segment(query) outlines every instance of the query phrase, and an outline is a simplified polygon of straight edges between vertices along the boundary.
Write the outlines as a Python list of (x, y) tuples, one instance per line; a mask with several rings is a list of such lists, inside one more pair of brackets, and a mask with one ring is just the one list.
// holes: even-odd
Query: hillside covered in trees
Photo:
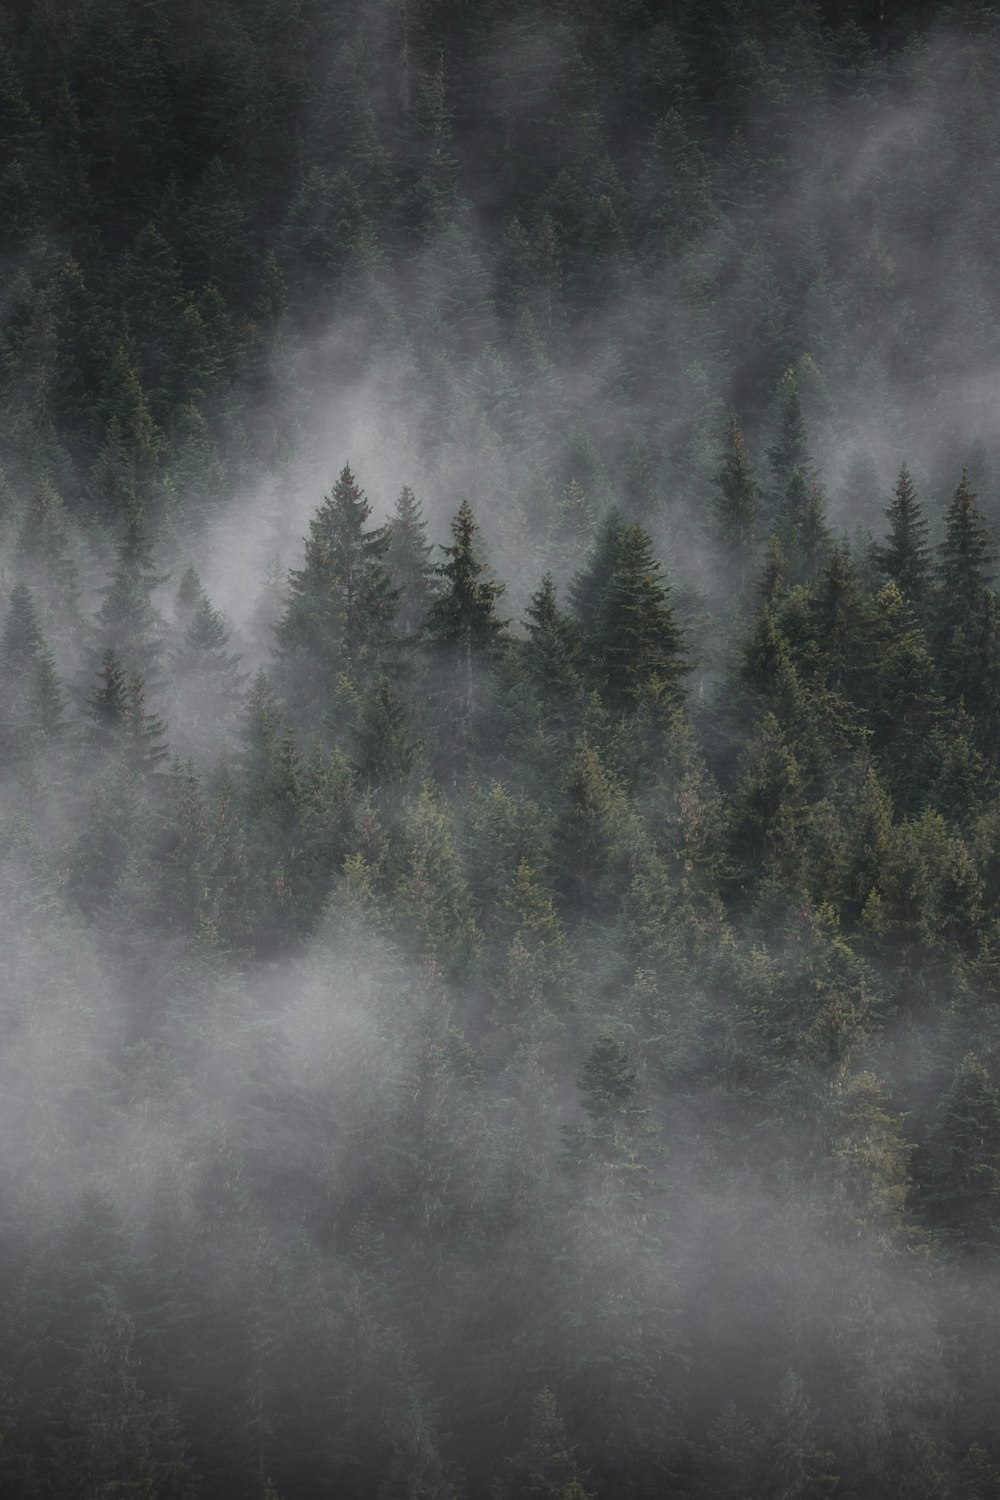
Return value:
[(1000, 278), (1000, 11), (986, 4), (776, 0), (4, 0), (0, 29), (0, 1496), (36, 1500), (1000, 1500)]

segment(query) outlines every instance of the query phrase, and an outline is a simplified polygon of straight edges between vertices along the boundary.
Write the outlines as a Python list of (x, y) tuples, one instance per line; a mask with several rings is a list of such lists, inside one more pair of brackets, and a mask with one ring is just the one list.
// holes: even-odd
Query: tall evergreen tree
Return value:
[(726, 560), (727, 572), (734, 579), (738, 598), (742, 598), (746, 590), (759, 518), (758, 484), (748, 457), (745, 440), (737, 418), (734, 414), (728, 422), (723, 440), (723, 457), (719, 469), (714, 507), (715, 530)]
[(901, 469), (892, 498), (885, 512), (888, 528), (886, 542), (874, 549), (875, 565), (887, 579), (895, 584), (904, 598), (918, 611), (924, 607), (929, 589), (931, 568), (927, 540), (928, 524), (905, 463)]
[(475, 665), (493, 656), (504, 637), (507, 621), (497, 617), (496, 606), (504, 591), (504, 585), (483, 577), (487, 567), (477, 556), (475, 543), (479, 530), (468, 502), (463, 501), (452, 523), (452, 545), (443, 547), (447, 561), (438, 565), (439, 591), (432, 601), (426, 622), (428, 639), (434, 649), (460, 666), (464, 677), (457, 695), (464, 701), (466, 714), (472, 711), (475, 694)]
[(381, 652), (387, 644), (400, 593), (394, 586), (385, 560), (392, 541), (388, 527), (370, 527), (371, 506), (346, 464), (334, 486), (310, 521), (303, 568), (290, 572), (288, 605), (277, 629), (278, 650), (292, 677), (287, 690), (293, 706), (313, 721), (321, 717), (323, 693), (329, 691), (333, 675)]
[(385, 560), (399, 595), (397, 627), (406, 637), (415, 637), (426, 619), (432, 598), (434, 570), (429, 560), (433, 549), (426, 537), (426, 527), (421, 506), (409, 486), (404, 485), (397, 500), (394, 513), (389, 523), (390, 540)]
[(679, 702), (682, 696), (681, 678), (690, 668), (683, 658), (681, 636), (675, 623), (662, 568), (652, 553), (652, 540), (640, 525), (634, 524), (625, 528), (620, 538), (614, 569), (605, 593), (595, 645), (600, 666), (607, 675), (605, 691), (610, 709), (619, 712), (635, 707), (645, 687), (655, 679), (671, 699)]

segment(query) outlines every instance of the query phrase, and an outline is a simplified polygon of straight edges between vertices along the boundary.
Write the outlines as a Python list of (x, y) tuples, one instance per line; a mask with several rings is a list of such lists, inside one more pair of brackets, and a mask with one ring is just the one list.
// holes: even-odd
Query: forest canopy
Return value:
[(0, 21), (0, 1494), (13, 1500), (819, 1500), (1000, 1500), (1000, 288), (999, 11), (982, 3), (576, 0), (6, 0)]

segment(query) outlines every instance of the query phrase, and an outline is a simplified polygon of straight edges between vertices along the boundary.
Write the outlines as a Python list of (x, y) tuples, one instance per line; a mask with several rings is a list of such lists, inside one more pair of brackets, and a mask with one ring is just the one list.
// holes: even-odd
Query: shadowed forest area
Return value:
[(0, 35), (0, 1496), (27, 1500), (1000, 1500), (1000, 61), (1000, 11), (988, 5), (747, 0), (3, 0)]

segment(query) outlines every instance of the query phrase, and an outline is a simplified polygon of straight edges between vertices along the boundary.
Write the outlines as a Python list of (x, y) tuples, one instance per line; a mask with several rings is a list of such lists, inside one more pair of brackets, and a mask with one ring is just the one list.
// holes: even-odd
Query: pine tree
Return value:
[(918, 611), (925, 606), (929, 589), (931, 570), (927, 540), (928, 524), (905, 463), (901, 469), (893, 495), (885, 513), (888, 524), (887, 541), (874, 549), (874, 558), (879, 571), (898, 588), (902, 596)]
[(604, 517), (585, 566), (574, 579), (570, 587), (569, 596), (573, 612), (584, 636), (584, 640), (589, 643), (599, 630), (607, 592), (613, 577), (625, 528), (625, 521), (618, 509), (612, 509)]
[(669, 1224), (653, 1170), (660, 1148), (633, 1062), (621, 1039), (610, 1031), (599, 1034), (585, 1053), (577, 1084), (587, 1124), (564, 1131), (564, 1167), (573, 1196), (565, 1211), (578, 1263), (563, 1329), (566, 1388), (571, 1432), (580, 1438), (599, 1489), (637, 1498), (648, 1488), (654, 1475), (665, 1481), (678, 1431), (676, 1411), (684, 1361), (676, 1325), (676, 1295), (669, 1263)]
[(463, 702), (465, 715), (471, 714), (475, 700), (475, 668), (477, 663), (488, 662), (496, 653), (504, 637), (508, 621), (499, 618), (496, 613), (497, 602), (504, 592), (504, 585), (483, 577), (487, 567), (476, 555), (475, 540), (479, 530), (468, 502), (464, 500), (452, 524), (453, 545), (442, 547), (448, 561), (438, 565), (439, 591), (432, 601), (426, 622), (429, 643), (437, 652), (463, 671), (463, 680), (455, 695)]
[(0, 736), (0, 752), (8, 765), (28, 762), (36, 749), (56, 737), (64, 726), (65, 696), (51, 653), (46, 646), (30, 592), (24, 584), (18, 584), (13, 588), (0, 642), (0, 694), (2, 701)]
[(235, 726), (241, 706), (246, 675), (240, 671), (240, 654), (229, 650), (229, 629), (202, 588), (193, 568), (188, 568), (178, 592), (177, 614), (184, 627), (183, 634), (171, 653), (171, 690), (168, 711), (173, 733), (175, 753), (206, 757)]
[(385, 560), (392, 541), (388, 527), (370, 527), (371, 506), (347, 465), (311, 520), (303, 567), (290, 573), (288, 603), (277, 629), (279, 653), (294, 676), (288, 691), (293, 705), (317, 718), (317, 694), (329, 689), (335, 673), (385, 649), (399, 600)]
[(748, 457), (745, 441), (736, 415), (729, 419), (723, 441), (723, 458), (719, 470), (714, 507), (714, 518), (717, 537), (724, 551), (729, 570), (734, 573), (737, 597), (741, 599), (745, 593), (759, 518), (758, 484)]
[(810, 1404), (800, 1377), (791, 1369), (785, 1375), (779, 1388), (767, 1437), (767, 1458), (765, 1464), (767, 1492), (781, 1500), (820, 1500), (837, 1489), (838, 1477), (830, 1470), (834, 1454), (819, 1447), (816, 1434), (820, 1413)]
[(997, 708), (994, 672), (1000, 647), (1000, 610), (990, 586), (994, 573), (995, 548), (991, 534), (972, 491), (966, 470), (945, 515), (943, 542), (939, 545), (932, 634), (941, 671), (941, 684), (949, 706), (961, 702), (989, 731), (996, 719)]
[(607, 674), (605, 692), (609, 707), (616, 713), (635, 708), (645, 688), (655, 679), (673, 702), (682, 701), (681, 677), (690, 669), (681, 654), (681, 636), (674, 622), (662, 569), (652, 555), (652, 540), (640, 525), (627, 526), (620, 537), (614, 569), (604, 596), (599, 625), (593, 641), (602, 670)]
[(89, 709), (99, 744), (118, 750), (131, 770), (138, 773), (151, 772), (168, 757), (168, 750), (163, 738), (166, 732), (166, 725), (146, 708), (144, 682), (140, 674), (134, 673), (128, 679), (113, 650), (109, 648), (105, 653), (99, 676), (99, 684), (89, 699)]
[(361, 783), (375, 787), (405, 780), (414, 766), (419, 747), (410, 734), (410, 716), (407, 704), (394, 691), (386, 675), (378, 675), (368, 690), (362, 704), (360, 719), (354, 730), (355, 752), (353, 764)]
[(385, 560), (395, 586), (399, 591), (397, 627), (405, 637), (416, 637), (426, 618), (432, 600), (434, 569), (429, 560), (433, 547), (426, 540), (426, 526), (420, 505), (409, 486), (404, 486), (397, 500), (394, 514), (389, 524), (390, 541)]
[(140, 508), (134, 507), (128, 511), (122, 536), (117, 548), (115, 571), (106, 587), (95, 625), (96, 642), (101, 650), (111, 650), (126, 667), (139, 672), (147, 682), (158, 684), (161, 677), (160, 664), (163, 648), (163, 622), (152, 601), (153, 591), (167, 580), (153, 570), (152, 552), (144, 516)]
[(544, 1386), (532, 1403), (526, 1440), (520, 1449), (505, 1461), (500, 1475), (490, 1487), (491, 1500), (593, 1500), (576, 1461), (573, 1446), (569, 1443), (554, 1393)]
[(944, 1235), (953, 1253), (968, 1256), (1000, 1253), (1000, 1091), (991, 1083), (985, 1067), (979, 1058), (972, 1054), (964, 1057), (942, 1102), (930, 1142), (931, 1167), (926, 1202), (933, 1224)]
[(789, 583), (793, 585), (814, 580), (830, 548), (831, 536), (825, 520), (822, 496), (815, 482), (808, 481), (802, 471), (796, 468), (789, 477), (775, 519), (775, 531), (784, 552)]
[(572, 720), (574, 708), (579, 707), (583, 691), (583, 668), (579, 633), (573, 621), (559, 610), (555, 586), (551, 574), (546, 573), (527, 607), (525, 625), (527, 636), (523, 650), (525, 663), (544, 708), (547, 722), (553, 719), (564, 728)]
[(768, 457), (771, 467), (773, 491), (780, 497), (786, 493), (793, 476), (798, 471), (807, 483), (811, 470), (809, 453), (797, 382), (794, 375), (790, 371), (784, 378), (784, 400), (779, 430), (774, 442), (768, 449)]

